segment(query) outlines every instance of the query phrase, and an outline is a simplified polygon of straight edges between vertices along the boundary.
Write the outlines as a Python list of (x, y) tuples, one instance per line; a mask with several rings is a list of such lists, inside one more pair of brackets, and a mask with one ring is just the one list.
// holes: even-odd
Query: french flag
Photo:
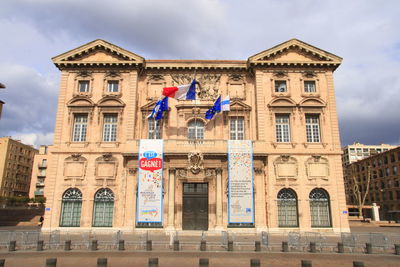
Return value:
[(163, 90), (162, 95), (180, 100), (195, 100), (196, 98), (196, 81), (194, 78), (191, 84), (182, 85), (175, 87), (169, 87), (163, 88)]

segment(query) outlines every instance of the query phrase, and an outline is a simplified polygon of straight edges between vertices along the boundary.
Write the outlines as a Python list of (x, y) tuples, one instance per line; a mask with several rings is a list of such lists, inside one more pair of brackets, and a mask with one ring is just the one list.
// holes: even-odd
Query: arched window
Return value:
[(297, 196), (294, 190), (288, 188), (284, 188), (278, 192), (277, 198), (278, 212), (278, 221), (279, 227), (298, 227), (298, 219), (297, 200)]
[(193, 120), (189, 122), (188, 127), (188, 139), (204, 139), (204, 122), (200, 120)]
[(106, 188), (102, 188), (96, 192), (94, 199), (93, 227), (112, 227), (113, 216), (114, 200), (114, 194), (110, 189)]
[(82, 194), (80, 190), (76, 188), (71, 188), (67, 190), (66, 190), (64, 194), (63, 193), (62, 204), (61, 215), (60, 226), (67, 227), (79, 227), (80, 225), (81, 210), (82, 202)]
[(319, 188), (314, 188), (310, 193), (309, 197), (311, 216), (311, 226), (314, 227), (331, 227), (330, 208), (329, 194), (323, 189)]

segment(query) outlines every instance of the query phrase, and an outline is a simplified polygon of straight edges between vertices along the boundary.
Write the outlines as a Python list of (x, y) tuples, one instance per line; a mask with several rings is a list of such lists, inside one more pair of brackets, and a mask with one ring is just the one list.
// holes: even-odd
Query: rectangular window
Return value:
[(118, 92), (119, 90), (119, 81), (113, 80), (109, 81), (108, 80), (107, 88), (107, 92)]
[(103, 141), (106, 142), (114, 142), (116, 141), (117, 127), (117, 123), (118, 119), (117, 114), (104, 114), (103, 136)]
[(275, 83), (275, 92), (287, 92), (287, 85), (285, 80), (276, 80)]
[(276, 117), (276, 141), (279, 142), (290, 142), (290, 119), (288, 114), (277, 114)]
[(156, 120), (153, 118), (149, 118), (148, 121), (148, 138), (151, 139), (161, 139), (161, 125), (160, 120)]
[(230, 118), (230, 140), (244, 140), (244, 118), (242, 117), (238, 117), (234, 118)]
[(315, 81), (304, 81), (304, 92), (308, 93), (315, 92), (316, 92), (316, 86)]
[(87, 127), (87, 123), (88, 115), (86, 114), (76, 114), (74, 117), (73, 139), (74, 142), (82, 142), (86, 141)]
[(306, 115), (306, 130), (307, 142), (312, 143), (320, 142), (320, 130), (319, 119), (319, 115)]
[(87, 80), (83, 81), (79, 81), (78, 84), (78, 88), (79, 92), (89, 92), (89, 81), (85, 81)]

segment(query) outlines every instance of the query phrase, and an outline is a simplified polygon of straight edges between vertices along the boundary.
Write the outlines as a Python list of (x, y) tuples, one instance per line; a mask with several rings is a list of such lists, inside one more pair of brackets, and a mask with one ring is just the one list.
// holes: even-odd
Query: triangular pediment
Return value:
[(342, 62), (342, 58), (318, 48), (296, 39), (292, 39), (288, 41), (252, 56), (247, 61), (252, 65), (282, 65), (286, 64), (291, 65), (296, 64), (305, 65), (316, 65), (314, 64), (323, 65), (327, 64), (328, 65), (337, 66)]
[(93, 66), (100, 65), (136, 65), (143, 64), (145, 60), (140, 56), (122, 48), (100, 39), (96, 40), (52, 58), (54, 64), (58, 67), (76, 65), (80, 66), (83, 65)]
[(233, 101), (231, 100), (230, 106), (230, 110), (249, 111), (251, 110), (251, 106), (250, 106), (239, 100), (233, 100)]

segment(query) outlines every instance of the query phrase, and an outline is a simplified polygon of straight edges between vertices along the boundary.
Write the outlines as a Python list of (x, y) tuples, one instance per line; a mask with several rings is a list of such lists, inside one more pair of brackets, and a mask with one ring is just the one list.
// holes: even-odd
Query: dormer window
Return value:
[(78, 91), (81, 93), (85, 93), (89, 92), (89, 81), (87, 80), (82, 80), (78, 82)]
[(316, 91), (316, 85), (315, 81), (304, 81), (304, 92), (307, 93), (315, 93)]
[(285, 80), (276, 80), (275, 83), (275, 92), (280, 93), (287, 92), (287, 84)]
[(107, 92), (114, 93), (115, 93), (119, 92), (119, 81), (115, 80), (109, 80), (107, 84)]

